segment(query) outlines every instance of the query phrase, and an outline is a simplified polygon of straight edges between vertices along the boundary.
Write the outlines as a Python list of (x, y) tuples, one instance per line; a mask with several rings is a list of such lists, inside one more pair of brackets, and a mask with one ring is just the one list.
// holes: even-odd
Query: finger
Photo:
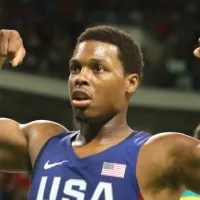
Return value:
[(14, 56), (13, 60), (11, 62), (12, 66), (15, 67), (20, 64), (21, 64), (25, 56), (26, 52), (24, 48), (25, 47), (22, 47), (18, 49)]
[(194, 53), (195, 56), (200, 58), (200, 48), (196, 48), (193, 53)]
[(4, 31), (0, 31), (0, 56), (2, 57), (6, 57), (7, 56), (8, 42), (8, 37), (7, 33), (6, 35)]
[(8, 59), (11, 60), (13, 59), (15, 55), (19, 48), (23, 46), (21, 38), (13, 34), (11, 38), (9, 39), (8, 44)]
[(13, 31), (10, 32), (8, 44), (8, 58), (11, 62), (12, 61), (16, 54), (19, 48), (20, 49), (22, 46), (23, 48), (23, 43), (21, 38), (18, 32), (13, 30)]

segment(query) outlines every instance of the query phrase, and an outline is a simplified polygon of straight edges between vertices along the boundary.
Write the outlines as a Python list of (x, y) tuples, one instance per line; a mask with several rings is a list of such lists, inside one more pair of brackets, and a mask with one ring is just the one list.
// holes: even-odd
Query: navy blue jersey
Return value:
[(136, 177), (136, 164), (138, 155), (140, 148), (151, 135), (144, 132), (135, 132), (118, 144), (111, 147), (99, 153), (82, 158), (78, 157), (73, 150), (71, 143), (72, 139), (76, 136), (78, 132), (67, 132), (51, 138), (45, 144), (37, 157), (33, 173), (28, 199), (31, 200), (137, 200), (141, 199)]

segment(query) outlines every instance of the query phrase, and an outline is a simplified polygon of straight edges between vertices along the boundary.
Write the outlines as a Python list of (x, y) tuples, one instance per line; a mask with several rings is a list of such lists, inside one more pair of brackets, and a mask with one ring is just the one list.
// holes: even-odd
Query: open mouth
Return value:
[(91, 101), (91, 99), (86, 99), (76, 98), (78, 99), (73, 99), (72, 101), (72, 105), (75, 107), (85, 107), (89, 105)]
[(72, 95), (72, 105), (75, 107), (84, 107), (88, 106), (91, 102), (91, 99), (87, 93), (83, 91), (77, 90), (73, 92)]

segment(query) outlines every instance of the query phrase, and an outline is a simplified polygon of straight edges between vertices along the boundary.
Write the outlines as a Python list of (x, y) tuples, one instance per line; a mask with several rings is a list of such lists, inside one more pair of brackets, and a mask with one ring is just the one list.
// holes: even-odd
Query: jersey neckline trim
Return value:
[(70, 160), (71, 160), (73, 164), (71, 165), (78, 166), (83, 166), (88, 162), (85, 162), (89, 160), (93, 161), (94, 160), (96, 156), (102, 155), (102, 156), (107, 153), (107, 152), (115, 149), (116, 148), (117, 148), (123, 144), (129, 139), (133, 137), (139, 133), (140, 132), (135, 131), (134, 130), (131, 134), (117, 144), (114, 145), (102, 151), (95, 154), (94, 154), (80, 158), (75, 152), (72, 146), (72, 141), (76, 135), (79, 133), (77, 132), (75, 133), (70, 135), (70, 137), (68, 141), (67, 139), (68, 145), (68, 146), (70, 153), (69, 152)]

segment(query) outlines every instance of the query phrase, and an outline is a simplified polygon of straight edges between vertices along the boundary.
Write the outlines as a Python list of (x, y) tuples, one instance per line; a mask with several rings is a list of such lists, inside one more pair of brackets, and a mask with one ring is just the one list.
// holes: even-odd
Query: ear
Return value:
[(128, 75), (126, 79), (127, 83), (126, 86), (127, 84), (126, 91), (126, 92), (130, 94), (130, 95), (134, 93), (137, 88), (139, 84), (139, 78), (138, 74), (131, 74), (129, 75)]

